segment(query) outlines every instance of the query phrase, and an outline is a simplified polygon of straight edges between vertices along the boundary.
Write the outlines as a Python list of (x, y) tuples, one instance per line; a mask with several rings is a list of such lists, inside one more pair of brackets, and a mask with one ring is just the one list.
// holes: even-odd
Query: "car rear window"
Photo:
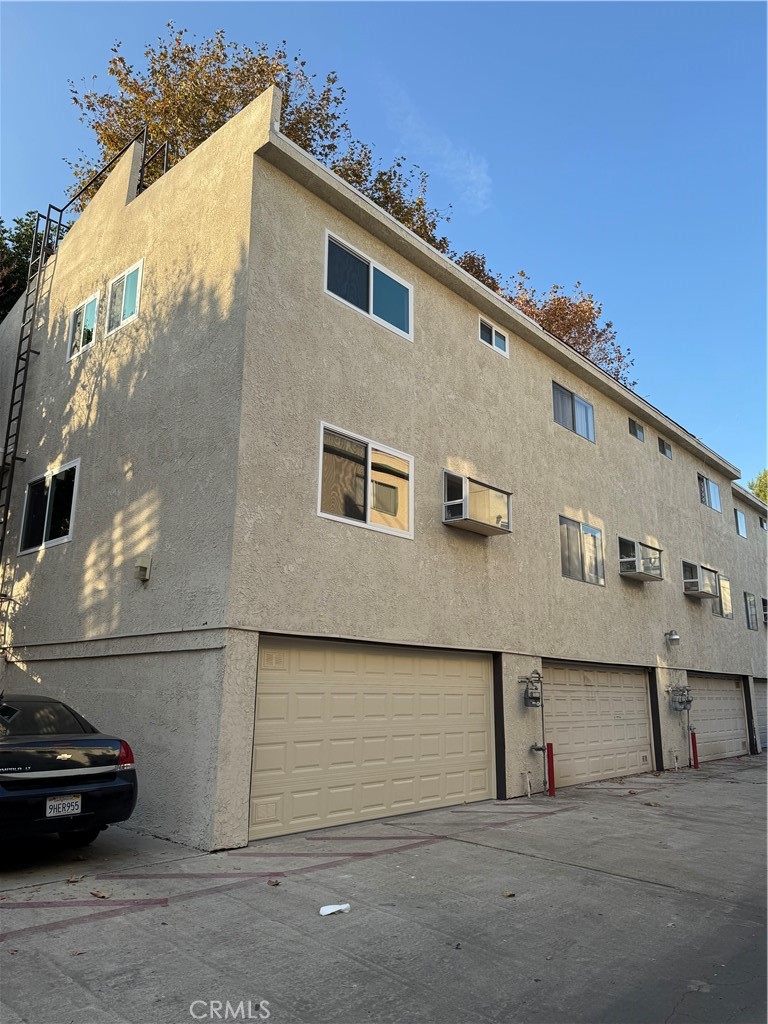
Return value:
[(11, 700), (0, 705), (0, 738), (12, 736), (43, 736), (86, 732), (84, 728), (70, 710), (58, 702), (20, 702), (15, 706)]

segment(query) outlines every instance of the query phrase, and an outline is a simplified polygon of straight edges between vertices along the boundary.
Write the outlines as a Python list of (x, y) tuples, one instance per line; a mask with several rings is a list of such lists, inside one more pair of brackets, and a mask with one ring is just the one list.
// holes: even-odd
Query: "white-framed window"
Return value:
[(138, 317), (139, 313), (142, 279), (143, 275), (143, 260), (140, 260), (112, 280), (108, 287), (108, 298), (106, 336)]
[(98, 310), (99, 295), (97, 292), (75, 309), (70, 319), (70, 324), (68, 346), (68, 360), (73, 358), (90, 347), (94, 341)]
[(734, 508), (734, 515), (737, 534), (741, 537), (746, 538), (747, 534), (746, 518), (744, 512), (738, 509)]
[(758, 630), (757, 608), (755, 595), (744, 591), (744, 598), (747, 628), (751, 630)]
[(646, 544), (620, 536), (618, 540), (619, 546), (619, 560), (620, 574), (631, 578), (651, 580), (662, 580), (662, 551)]
[(562, 576), (602, 586), (605, 584), (605, 576), (602, 537), (601, 530), (560, 515), (559, 520)]
[(768, 625), (768, 599), (764, 597), (760, 600), (762, 600), (762, 605), (763, 621), (765, 625)]
[(641, 441), (644, 441), (644, 429), (643, 425), (632, 418), (629, 418), (628, 422), (629, 428), (629, 432), (632, 436)]
[(63, 543), (71, 539), (75, 511), (77, 483), (80, 459), (68, 463), (29, 482), (26, 489), (19, 550), (19, 554)]
[(479, 319), (479, 340), (487, 346), (493, 349), (508, 358), (509, 354), (508, 338), (506, 332), (501, 331), (493, 322), (481, 316)]
[(733, 614), (730, 579), (722, 575), (718, 575), (719, 589), (719, 597), (712, 602), (712, 613), (723, 618), (733, 619)]
[(716, 511), (721, 511), (719, 488), (717, 484), (702, 474), (697, 474), (698, 478), (699, 493), (701, 502)]
[(685, 595), (694, 598), (716, 599), (719, 595), (718, 572), (710, 568), (683, 560), (682, 567), (683, 590)]
[(568, 429), (593, 442), (595, 441), (594, 418), (594, 411), (592, 405), (570, 391), (553, 381), (553, 410), (554, 420)]
[(413, 341), (413, 289), (411, 285), (345, 242), (326, 232), (325, 292), (408, 340)]
[(671, 460), (672, 458), (672, 449), (670, 444), (664, 438), (658, 437), (658, 446), (659, 452), (667, 458)]
[(318, 516), (400, 536), (413, 537), (413, 457), (329, 424), (321, 423), (321, 431)]

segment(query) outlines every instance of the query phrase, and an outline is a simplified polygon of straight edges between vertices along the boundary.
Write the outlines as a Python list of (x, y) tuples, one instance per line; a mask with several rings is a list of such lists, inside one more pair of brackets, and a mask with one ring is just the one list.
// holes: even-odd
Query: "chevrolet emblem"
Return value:
[(63, 753), (58, 755), (57, 756), (56, 760), (68, 760), (72, 758), (72, 755), (67, 753)]

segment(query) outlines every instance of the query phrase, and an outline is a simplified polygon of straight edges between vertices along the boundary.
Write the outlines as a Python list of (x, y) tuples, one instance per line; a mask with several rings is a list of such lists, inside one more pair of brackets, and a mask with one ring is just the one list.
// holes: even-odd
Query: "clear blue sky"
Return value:
[(7, 219), (62, 198), (70, 176), (62, 158), (92, 149), (68, 94), (67, 80), (104, 74), (111, 44), (119, 38), (129, 60), (140, 63), (143, 44), (159, 35), (168, 18), (202, 36), (220, 27), (240, 42), (288, 40), (320, 75), (334, 68), (347, 88), (351, 126), (386, 160), (401, 152), (430, 172), (434, 206), (454, 208), (448, 234), (457, 247), (484, 251), (493, 269), (506, 273), (525, 268), (539, 288), (580, 281), (599, 298), (635, 358), (636, 390), (752, 477), (765, 466), (766, 315), (766, 7), (760, 3), (105, 3), (5, 3), (0, 11), (2, 73), (0, 213)]

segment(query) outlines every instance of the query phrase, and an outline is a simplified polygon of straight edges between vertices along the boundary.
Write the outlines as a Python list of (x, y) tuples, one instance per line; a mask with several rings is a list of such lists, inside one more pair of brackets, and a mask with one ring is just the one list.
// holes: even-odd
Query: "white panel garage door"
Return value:
[(492, 749), (491, 656), (287, 638), (263, 638), (260, 647), (251, 792), (249, 837), (253, 839), (493, 797)]
[(576, 667), (564, 664), (545, 663), (543, 683), (546, 739), (554, 744), (555, 780), (558, 787), (652, 770), (651, 738), (647, 677), (644, 671), (605, 667)]
[(757, 725), (757, 729), (760, 740), (761, 747), (763, 752), (768, 751), (768, 682), (764, 679), (755, 678), (754, 681), (754, 690), (756, 703), (755, 714)]
[(728, 677), (701, 677), (692, 675), (687, 678), (692, 691), (693, 701), (690, 716), (690, 725), (696, 730), (699, 761), (705, 761), (730, 757), (748, 753), (747, 729), (742, 684), (739, 679)]

